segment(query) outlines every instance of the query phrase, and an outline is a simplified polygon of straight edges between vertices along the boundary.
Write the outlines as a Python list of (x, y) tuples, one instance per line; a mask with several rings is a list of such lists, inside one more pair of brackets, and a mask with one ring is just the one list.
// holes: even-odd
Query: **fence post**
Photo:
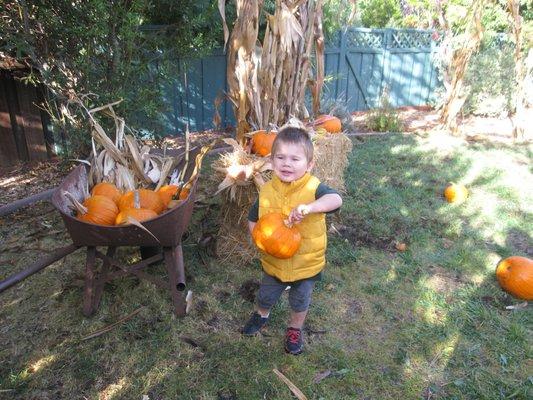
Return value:
[[(338, 69), (335, 96), (336, 102), (342, 94), (342, 88), (346, 88), (347, 74), (347, 64), (346, 60), (347, 46), (347, 34), (348, 30), (343, 30), (340, 34), (340, 48)], [(344, 101), (347, 102), (346, 98)]]
[(389, 47), (392, 37), (392, 31), (389, 27), (384, 30), (383, 43), (382, 42), (383, 50), (383, 61), (381, 78), (380, 89), (377, 100), (379, 106), (381, 101), (381, 97), (386, 86), (388, 86), (390, 78), (390, 59), (391, 57)]

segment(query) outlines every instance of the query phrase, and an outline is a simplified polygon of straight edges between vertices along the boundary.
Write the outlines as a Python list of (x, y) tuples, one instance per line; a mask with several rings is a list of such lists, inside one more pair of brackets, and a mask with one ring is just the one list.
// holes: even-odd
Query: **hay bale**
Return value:
[(259, 184), (270, 179), (270, 170), (262, 167), (268, 160), (242, 151), (237, 148), (233, 152), (223, 154), (213, 163), (213, 167), (216, 172), (213, 176), (217, 187), (228, 180), (228, 167), (237, 165), (243, 171), (252, 169), (251, 175), (245, 174), (238, 174), (238, 178), (233, 180), (231, 185), (227, 186), (220, 192), (221, 198), (219, 221), (220, 226), (217, 238), (217, 256), (223, 260), (239, 265), (249, 264), (258, 254), (256, 248), (251, 239), (248, 226), (248, 212), (258, 196)]
[(318, 134), (314, 136), (313, 141), (315, 148), (315, 155), (314, 153), (315, 164), (312, 173), (322, 182), (341, 193), (346, 193), (344, 181), (344, 173), (348, 165), (348, 156), (352, 150), (353, 145), (351, 140), (345, 134)]

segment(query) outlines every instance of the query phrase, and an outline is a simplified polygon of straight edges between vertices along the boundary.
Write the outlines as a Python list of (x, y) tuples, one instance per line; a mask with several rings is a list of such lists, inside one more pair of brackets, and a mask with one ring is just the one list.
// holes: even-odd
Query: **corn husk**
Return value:
[[(259, 16), (264, 2), (258, 0), (242, 1), (236, 0), (237, 17), (228, 44), (228, 66), (227, 71), (228, 97), (233, 105), (237, 124), (237, 141), (243, 144), (244, 134), (251, 130), (266, 129), (269, 124), (280, 126), (292, 116), (304, 119), (310, 116), (305, 104), (305, 88), (310, 86), (314, 112), (318, 112), (320, 95), (324, 80), (324, 40), (322, 28), (322, 0), (312, 1), (298, 1), (276, 0), (274, 14), (264, 13), (266, 17), (266, 27), (262, 43), (258, 40)], [(227, 40), (225, 16), (225, 1), (219, 0), (219, 8), (225, 29), (225, 44)], [(316, 69), (311, 63), (315, 62)]]
[(212, 178), (213, 185), (217, 185), (217, 193), (221, 198), (221, 203), (219, 219), (220, 227), (217, 237), (217, 254), (222, 259), (240, 265), (247, 264), (257, 256), (255, 247), (250, 238), (247, 216), (250, 208), (257, 198), (260, 187), (270, 178), (271, 174), (270, 158), (260, 157), (249, 153), (233, 139), (224, 139), (225, 142), (233, 147), (233, 151), (221, 155), (219, 159), (213, 162), (212, 168), (216, 171)]

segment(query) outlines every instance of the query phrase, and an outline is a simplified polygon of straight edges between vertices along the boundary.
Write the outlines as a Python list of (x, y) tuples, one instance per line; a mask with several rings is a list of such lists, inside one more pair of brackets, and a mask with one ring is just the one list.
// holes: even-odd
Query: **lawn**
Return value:
[[(288, 387), (272, 371), (276, 367), (310, 399), (528, 399), (533, 397), (532, 329), (533, 315), (531, 306), (509, 310), (505, 307), (520, 303), (500, 290), (493, 275), (498, 259), (515, 254), (533, 257), (533, 190), (531, 146), (484, 142), (469, 143), (446, 135), (390, 135), (355, 138), (346, 179), (347, 191), (341, 213), (330, 218), (328, 264), (322, 281), (318, 283), (306, 328), (306, 350), (301, 356), (287, 356), (283, 350), (283, 336), (288, 313), (286, 296), (273, 311), (268, 329), (258, 337), (244, 338), (238, 332), (252, 310), (250, 298), (261, 272), (258, 261), (240, 267), (206, 256), (197, 243), (202, 234), (216, 231), (217, 199), (212, 197), (213, 188), (204, 187), (184, 247), (188, 286), (194, 293), (193, 311), (183, 319), (174, 318), (167, 294), (131, 276), (107, 285), (99, 311), (90, 319), (81, 314), (84, 253), (80, 250), (0, 295), (0, 399), (143, 399), (257, 399), (291, 399)], [(1, 220), (0, 279), (22, 268), (46, 249), (58, 247), (68, 241), (61, 220), (48, 203), (36, 205), (30, 218), (19, 212)], [(442, 190), (448, 181), (465, 183), (471, 194), (464, 204), (447, 204), (442, 197)], [(138, 314), (103, 335), (85, 340), (87, 335), (142, 307)], [(134, 249), (122, 248), (122, 257), (134, 260), (140, 256)], [(396, 250), (396, 243), (406, 243), (406, 251)]]

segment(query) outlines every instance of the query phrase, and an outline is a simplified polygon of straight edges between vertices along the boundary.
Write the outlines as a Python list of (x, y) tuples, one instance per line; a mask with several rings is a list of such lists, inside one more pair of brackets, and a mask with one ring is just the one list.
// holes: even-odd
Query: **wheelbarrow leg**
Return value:
[(164, 247), (164, 257), (169, 279), (169, 283), (171, 295), (174, 307), (175, 314), (180, 317), (185, 316), (186, 304), (183, 294), (178, 289), (184, 290), (184, 270), (182, 248), (180, 243), (177, 247)]
[[(99, 305), (107, 278), (108, 273), (110, 268), (110, 263), (106, 258), (103, 262), (101, 273), (98, 278), (95, 282), (94, 296), (92, 302), (93, 311), (96, 311), (98, 309)], [(107, 248), (106, 256), (112, 258), (113, 257), (117, 248), (111, 246)]]
[(96, 248), (92, 246), (88, 246), (87, 249), (86, 268), (85, 275), (84, 290), (83, 309), (83, 313), (85, 316), (89, 316), (93, 314), (94, 310), (93, 304), (94, 290), (95, 274), (95, 270)]

